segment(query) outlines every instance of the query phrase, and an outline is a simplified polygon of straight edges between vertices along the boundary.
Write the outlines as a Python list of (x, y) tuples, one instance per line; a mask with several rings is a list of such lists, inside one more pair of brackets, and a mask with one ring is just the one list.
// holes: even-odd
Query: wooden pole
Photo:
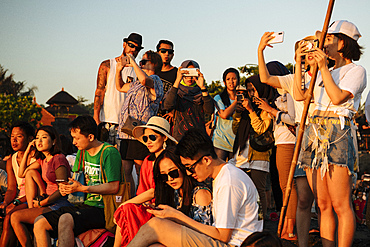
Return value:
[[(281, 208), (281, 212), (279, 222), (277, 234), (280, 239), (281, 235), (281, 232), (287, 206), (291, 192), (293, 179), (295, 170), (297, 163), (303, 137), (305, 126), (307, 116), (309, 107), (312, 97), (318, 70), (317, 64), (314, 68), (313, 73), (309, 87), (307, 96), (304, 103), (304, 108), (302, 114), (301, 122), (297, 138), (292, 161), (291, 165), (286, 189), (284, 197), (283, 207)], [(326, 16), (323, 27), (321, 37), (319, 37), (319, 48), (322, 49), (323, 47), (329, 24), (335, 0), (330, 0), (327, 11)]]

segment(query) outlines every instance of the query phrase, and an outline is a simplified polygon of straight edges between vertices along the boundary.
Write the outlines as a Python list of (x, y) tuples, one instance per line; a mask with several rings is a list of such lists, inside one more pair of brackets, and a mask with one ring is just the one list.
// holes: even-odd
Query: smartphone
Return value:
[(242, 94), (236, 94), (237, 98), (237, 102), (240, 103), (242, 103), (244, 100), (244, 95)]
[(284, 39), (284, 33), (283, 31), (281, 32), (274, 32), (272, 35), (274, 38), (269, 41), (268, 44), (271, 44), (282, 43)]
[(68, 182), (66, 180), (62, 179), (56, 179), (55, 181), (58, 183), (68, 184)]
[(189, 72), (187, 73), (182, 75), (185, 76), (189, 76), (187, 77), (193, 76), (197, 77), (199, 76), (198, 73), (197, 68), (183, 68), (180, 70), (185, 71)]
[(306, 49), (304, 52), (306, 53), (316, 50), (314, 49), (319, 47), (319, 40), (317, 39), (315, 40), (311, 40), (305, 41), (305, 45)]
[(144, 203), (143, 204), (144, 207), (148, 207), (154, 210), (164, 210), (160, 208), (153, 205), (153, 204), (146, 202)]

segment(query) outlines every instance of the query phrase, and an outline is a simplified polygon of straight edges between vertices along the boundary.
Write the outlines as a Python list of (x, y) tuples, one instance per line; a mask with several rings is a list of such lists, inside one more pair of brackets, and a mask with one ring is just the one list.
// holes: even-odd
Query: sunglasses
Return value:
[(188, 166), (185, 166), (185, 169), (192, 174), (196, 173), (195, 172), (195, 168), (198, 163), (206, 156), (207, 156), (211, 155), (209, 154), (201, 156), (197, 161), (195, 161), (192, 165)]
[(173, 179), (175, 179), (179, 177), (179, 170), (177, 169), (175, 170), (170, 171), (168, 174), (160, 174), (160, 177), (163, 182), (167, 182), (169, 180), (168, 177), (168, 176), (172, 178)]
[(138, 63), (142, 66), (145, 66), (148, 61), (149, 61), (151, 60), (143, 59)]
[(174, 51), (173, 49), (168, 49), (163, 48), (159, 49), (159, 52), (162, 52), (160, 53), (165, 54), (167, 51), (169, 55), (171, 55), (175, 52)]
[(127, 43), (127, 45), (131, 48), (135, 48), (136, 51), (140, 51), (142, 49), (138, 46), (137, 46), (132, 43)]
[(156, 142), (157, 136), (152, 134), (147, 136), (142, 136), (142, 139), (145, 144), (149, 139), (154, 142), (155, 140)]

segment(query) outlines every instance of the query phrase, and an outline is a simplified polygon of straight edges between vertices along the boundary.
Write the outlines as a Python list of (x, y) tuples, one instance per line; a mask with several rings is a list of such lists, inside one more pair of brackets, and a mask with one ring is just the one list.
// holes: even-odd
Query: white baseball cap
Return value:
[(330, 25), (327, 33), (329, 34), (333, 34), (340, 33), (344, 34), (353, 39), (357, 41), (361, 36), (361, 35), (357, 27), (352, 23), (346, 20), (339, 20), (334, 22)]

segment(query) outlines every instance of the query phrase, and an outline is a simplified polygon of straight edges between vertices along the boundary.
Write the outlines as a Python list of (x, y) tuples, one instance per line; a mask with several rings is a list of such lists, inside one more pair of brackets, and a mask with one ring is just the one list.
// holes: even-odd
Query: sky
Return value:
[[(36, 101), (45, 105), (47, 100), (63, 88), (74, 97), (82, 96), (92, 104), (96, 85), (97, 70), (103, 60), (119, 56), (122, 52), (122, 40), (132, 32), (140, 33), (143, 37), (143, 49), (137, 57), (138, 62), (146, 50), (153, 50), (160, 39), (167, 39), (174, 42), (175, 55), (172, 64), (178, 67), (185, 59), (192, 59), (198, 62), (207, 82), (222, 80), (222, 73), (229, 67), (238, 67), (248, 64), (257, 64), (257, 48), (262, 34), (267, 31), (285, 32), (284, 42), (271, 48), (266, 48), (265, 55), (266, 61), (278, 60), (284, 64), (294, 63), (294, 42), (304, 37), (314, 34), (316, 30), (321, 30), (324, 22), (329, 0), (313, 0), (309, 1), (295, 0), (261, 0), (257, 1), (237, 0), (222, 1), (218, 0), (176, 1), (142, 0), (131, 1), (123, 0), (101, 1), (92, 0), (34, 1), (22, 0), (0, 0), (0, 64), (11, 73), (16, 81), (26, 81), (26, 87), (37, 86)], [(336, 0), (331, 21), (344, 19), (355, 23), (363, 37), (359, 38), (359, 44), (365, 48), (363, 57), (356, 63), (370, 69), (370, 53), (368, 49), (370, 42), (370, 26), (368, 22), (369, 0)], [(370, 85), (362, 95), (365, 99)]]

